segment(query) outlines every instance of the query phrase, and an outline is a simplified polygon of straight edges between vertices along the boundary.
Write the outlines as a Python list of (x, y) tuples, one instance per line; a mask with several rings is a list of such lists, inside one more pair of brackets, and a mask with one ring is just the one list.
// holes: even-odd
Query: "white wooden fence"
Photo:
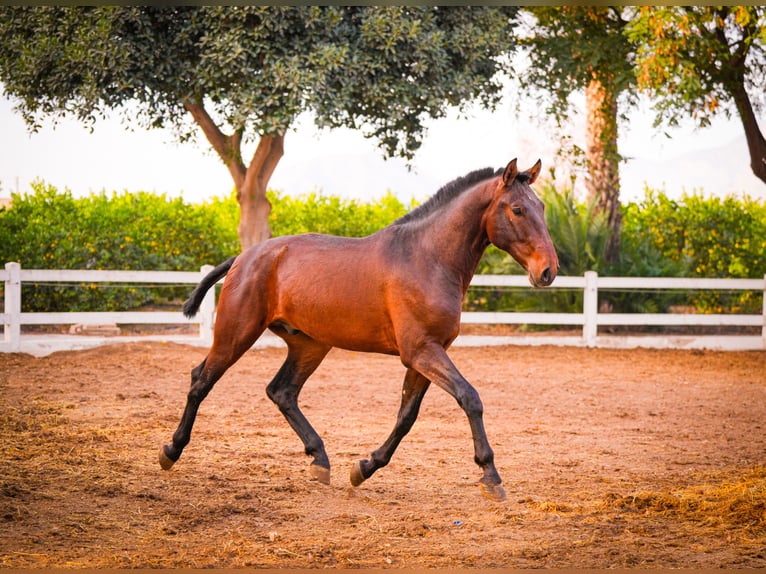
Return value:
[[(550, 288), (584, 289), (582, 313), (517, 312), (463, 312), (462, 319), (463, 324), (518, 324), (582, 326), (582, 332), (572, 336), (533, 334), (500, 337), (478, 336), (460, 336), (455, 345), (481, 345), (504, 344), (539, 345), (545, 344), (624, 348), (639, 347), (670, 348), (698, 348), (736, 350), (766, 350), (766, 276), (762, 279), (713, 279), (600, 277), (594, 272), (588, 272), (582, 277), (559, 276)], [(214, 289), (208, 292), (196, 317), (188, 319), (179, 312), (78, 312), (32, 313), (21, 311), (21, 283), (46, 283), (87, 284), (100, 282), (142, 284), (185, 284), (194, 285), (211, 270), (211, 266), (203, 266), (199, 272), (63, 270), (23, 270), (18, 263), (7, 263), (0, 273), (4, 286), (4, 311), (0, 316), (3, 332), (0, 351), (45, 354), (54, 350), (83, 348), (111, 342), (152, 338), (207, 346), (211, 343), (215, 314)], [(599, 313), (598, 289), (641, 290), (753, 290), (765, 294), (762, 314)], [(166, 335), (159, 337), (107, 337), (21, 334), (21, 325), (42, 325), (71, 324), (96, 325), (109, 324), (195, 324), (200, 328), (197, 336)], [(599, 333), (599, 326), (727, 326), (760, 328), (760, 335), (649, 335), (607, 335)], [(500, 287), (530, 287), (525, 276), (501, 275), (476, 275), (472, 282), (473, 286)]]
[[(38, 355), (43, 355), (57, 350), (86, 348), (106, 343), (139, 339), (156, 339), (208, 346), (212, 341), (215, 310), (215, 294), (212, 288), (206, 295), (197, 315), (191, 319), (185, 318), (180, 310), (173, 312), (156, 311), (138, 312), (61, 312), (33, 313), (21, 311), (21, 283), (63, 283), (68, 284), (113, 283), (190, 285), (190, 290), (214, 267), (207, 265), (198, 272), (150, 271), (60, 270), (44, 270), (22, 269), (18, 263), (5, 263), (5, 269), (0, 271), (0, 278), (4, 283), (4, 311), (0, 316), (0, 323), (4, 325), (3, 338), (0, 342), (0, 352), (27, 352)], [(108, 337), (30, 334), (22, 336), (21, 325), (101, 325), (110, 324), (195, 324), (199, 326), (199, 335), (194, 337), (176, 335), (133, 337)]]
[[(660, 278), (656, 277), (599, 277), (596, 272), (590, 271), (581, 276), (558, 276), (550, 288), (584, 289), (582, 313), (481, 313), (463, 313), (462, 323), (562, 325), (582, 326), (581, 334), (574, 337), (529, 336), (517, 344), (539, 345), (544, 344), (621, 348), (647, 347), (652, 348), (678, 348), (732, 350), (766, 350), (766, 275), (761, 279)], [(598, 290), (675, 290), (758, 291), (763, 293), (762, 314), (633, 313), (599, 312)], [(599, 326), (665, 326), (708, 327), (723, 326), (760, 328), (760, 335), (605, 335), (599, 333)], [(529, 285), (526, 276), (476, 275), (472, 282), (473, 286), (523, 287)], [(482, 344), (478, 341), (464, 341), (469, 344)]]

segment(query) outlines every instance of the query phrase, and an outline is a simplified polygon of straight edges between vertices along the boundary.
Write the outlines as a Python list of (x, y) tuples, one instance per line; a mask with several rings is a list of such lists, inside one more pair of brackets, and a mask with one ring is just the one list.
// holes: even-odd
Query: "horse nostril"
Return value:
[(541, 281), (545, 284), (549, 284), (551, 281), (551, 272), (550, 268), (547, 268), (542, 272), (541, 277)]

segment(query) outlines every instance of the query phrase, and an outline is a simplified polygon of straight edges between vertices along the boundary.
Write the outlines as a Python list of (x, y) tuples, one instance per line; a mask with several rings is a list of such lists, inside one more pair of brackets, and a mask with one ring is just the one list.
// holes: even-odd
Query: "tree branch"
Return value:
[(751, 169), (756, 176), (766, 183), (766, 140), (760, 130), (757, 119), (748, 95), (743, 85), (737, 85), (731, 93), (740, 116), (744, 129), (751, 162)]
[(259, 188), (265, 189), (272, 175), (284, 153), (284, 134), (262, 135), (245, 175), (246, 180), (245, 184), (249, 189), (251, 183), (256, 183)]
[(200, 127), (213, 148), (227, 167), (238, 190), (244, 182), (247, 170), (242, 160), (240, 148), (242, 135), (242, 129), (238, 130), (231, 136), (225, 135), (219, 128), (201, 104), (187, 102), (183, 104), (185, 109), (189, 112)]

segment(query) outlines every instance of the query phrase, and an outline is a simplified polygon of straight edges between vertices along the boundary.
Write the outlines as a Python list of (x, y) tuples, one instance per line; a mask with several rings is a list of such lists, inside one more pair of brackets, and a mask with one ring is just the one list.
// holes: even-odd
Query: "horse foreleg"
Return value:
[(331, 347), (319, 344), (301, 335), (293, 337), (282, 336), (288, 343), (288, 357), (274, 378), (266, 388), (267, 395), (278, 407), (280, 411), (304, 444), (306, 454), (313, 457), (310, 467), (310, 477), (324, 484), (330, 484), (330, 464), (322, 439), (303, 414), (298, 405), (298, 396), (305, 382), (319, 365), (329, 351)]
[(352, 467), (350, 478), (352, 486), (358, 486), (367, 479), (377, 470), (387, 465), (400, 442), (409, 431), (417, 418), (422, 400), (430, 384), (429, 380), (413, 369), (408, 369), (404, 379), (401, 402), (395, 426), (383, 445), (372, 453), (369, 459), (358, 461)]
[(494, 464), (494, 454), (489, 444), (483, 424), (483, 406), (477, 390), (461, 375), (448, 356), (445, 349), (437, 344), (420, 346), (418, 351), (412, 357), (408, 357), (405, 364), (415, 369), (455, 398), (468, 417), (474, 445), (474, 460), (481, 467), (483, 474), (480, 483), (482, 494), (493, 501), (503, 501), (506, 497), (499, 474)]

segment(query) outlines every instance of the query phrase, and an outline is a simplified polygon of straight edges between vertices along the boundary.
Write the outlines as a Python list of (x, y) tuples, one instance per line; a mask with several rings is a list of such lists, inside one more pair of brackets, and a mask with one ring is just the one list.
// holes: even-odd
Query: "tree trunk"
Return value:
[(237, 197), (240, 208), (240, 221), (238, 230), (242, 251), (269, 238), (271, 234), (269, 223), (269, 218), (271, 206), (266, 196), (268, 182), (284, 152), (284, 134), (262, 136), (241, 184), (237, 185)]
[(766, 140), (761, 132), (749, 98), (744, 88), (739, 86), (732, 95), (738, 110), (744, 129), (750, 157), (750, 162), (751, 168), (756, 177), (766, 183)]
[(586, 183), (589, 199), (597, 201), (597, 210), (607, 213), (610, 234), (605, 256), (607, 262), (614, 262), (618, 254), (621, 222), (619, 194), (620, 190), (619, 173), (619, 156), (617, 142), (617, 105), (616, 94), (594, 77), (586, 88), (586, 111), (587, 115), (586, 134), (586, 151), (589, 174)]
[(240, 222), (238, 227), (241, 249), (244, 250), (270, 237), (269, 217), (271, 206), (266, 196), (267, 184), (284, 152), (284, 134), (263, 135), (260, 140), (250, 164), (246, 167), (241, 156), (241, 131), (228, 136), (222, 133), (202, 105), (197, 103), (185, 102), (184, 106), (200, 127), (212, 146), (229, 170), (237, 191), (237, 199), (240, 206)]

